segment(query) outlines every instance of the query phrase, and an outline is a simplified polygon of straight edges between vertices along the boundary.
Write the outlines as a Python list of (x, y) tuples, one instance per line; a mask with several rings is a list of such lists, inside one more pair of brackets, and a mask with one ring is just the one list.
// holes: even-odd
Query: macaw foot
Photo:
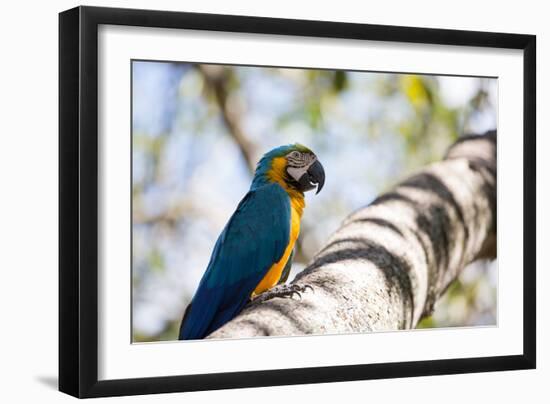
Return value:
[(260, 303), (277, 297), (285, 298), (289, 297), (292, 298), (295, 294), (301, 299), (302, 295), (300, 294), (303, 293), (308, 289), (315, 291), (311, 285), (305, 285), (291, 284), (289, 285), (283, 284), (275, 287), (255, 297), (252, 301)]

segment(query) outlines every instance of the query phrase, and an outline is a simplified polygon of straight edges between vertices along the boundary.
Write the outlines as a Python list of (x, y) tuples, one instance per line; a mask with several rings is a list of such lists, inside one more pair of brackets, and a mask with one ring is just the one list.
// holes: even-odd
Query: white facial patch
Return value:
[(310, 162), (303, 166), (302, 167), (288, 166), (287, 169), (288, 174), (296, 181), (299, 182), (299, 179), (306, 173), (309, 168), (316, 160), (316, 158), (312, 158)]
[(303, 167), (288, 167), (287, 170), (288, 174), (296, 181), (298, 182), (301, 177), (306, 173), (308, 169), (311, 164), (308, 165)]

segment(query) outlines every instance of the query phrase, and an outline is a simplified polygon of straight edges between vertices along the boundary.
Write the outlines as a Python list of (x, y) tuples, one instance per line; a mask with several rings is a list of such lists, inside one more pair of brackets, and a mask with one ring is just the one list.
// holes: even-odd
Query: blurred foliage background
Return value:
[[(349, 213), (369, 203), (379, 194), (416, 169), (441, 158), (449, 145), (462, 135), (471, 132), (480, 133), (496, 127), (497, 79), (461, 77), (212, 65), (181, 63), (134, 61), (132, 65), (133, 218), (132, 315), (133, 338), (135, 342), (175, 340), (183, 313), (207, 265), (214, 244), (224, 225), (250, 186), (254, 166), (263, 153), (278, 145), (299, 142), (313, 149), (325, 166), (327, 179), (324, 191), (314, 198), (306, 197), (307, 203), (290, 279), (303, 268)], [(497, 262), (478, 262), (469, 266), (436, 305), (434, 314), (420, 323), (419, 327), (496, 325)]]

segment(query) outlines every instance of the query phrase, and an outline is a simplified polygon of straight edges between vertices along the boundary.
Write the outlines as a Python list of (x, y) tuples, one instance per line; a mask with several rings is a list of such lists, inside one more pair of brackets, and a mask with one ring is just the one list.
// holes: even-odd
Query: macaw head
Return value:
[(253, 186), (266, 181), (279, 183), (286, 190), (304, 192), (317, 188), (317, 193), (319, 193), (323, 187), (325, 180), (325, 175), (323, 167), (313, 152), (305, 146), (296, 143), (296, 144), (280, 146), (270, 151), (264, 155), (258, 164), (255, 175)]

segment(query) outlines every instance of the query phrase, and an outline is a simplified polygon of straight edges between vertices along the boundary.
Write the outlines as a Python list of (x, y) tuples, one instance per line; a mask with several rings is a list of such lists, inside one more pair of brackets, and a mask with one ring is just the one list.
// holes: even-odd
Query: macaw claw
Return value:
[(288, 284), (283, 284), (275, 287), (270, 290), (259, 295), (252, 300), (259, 303), (278, 297), (283, 298), (293, 298), (294, 295), (297, 295), (300, 300), (302, 297), (302, 293), (304, 293), (309, 289), (314, 292), (313, 286), (307, 284), (303, 285), (295, 284), (286, 285)]

